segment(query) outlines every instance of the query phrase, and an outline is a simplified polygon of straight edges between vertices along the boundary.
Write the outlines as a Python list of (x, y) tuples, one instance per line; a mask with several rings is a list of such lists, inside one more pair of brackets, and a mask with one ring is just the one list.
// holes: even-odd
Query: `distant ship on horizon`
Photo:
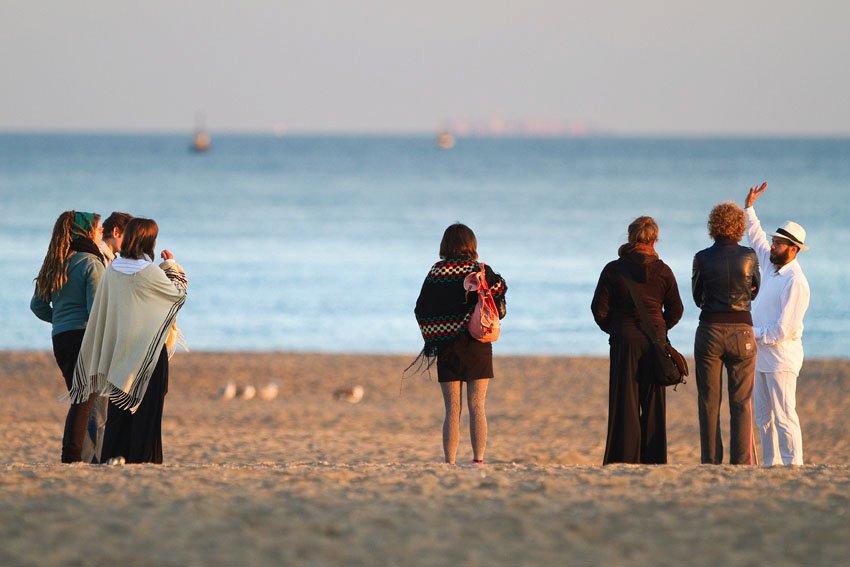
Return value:
[(195, 133), (192, 140), (191, 147), (192, 150), (198, 153), (209, 151), (211, 144), (211, 137), (205, 126), (203, 116), (199, 114), (196, 118), (196, 126)]
[(454, 148), (456, 144), (456, 140), (453, 134), (446, 130), (441, 130), (436, 139), (436, 145), (441, 149), (448, 150)]
[(536, 118), (506, 119), (496, 114), (482, 119), (466, 119), (458, 118), (447, 120), (441, 132), (449, 133), (453, 136), (464, 137), (528, 137), (539, 138), (579, 137), (599, 135), (604, 132), (592, 123), (579, 120), (570, 121), (555, 119)]

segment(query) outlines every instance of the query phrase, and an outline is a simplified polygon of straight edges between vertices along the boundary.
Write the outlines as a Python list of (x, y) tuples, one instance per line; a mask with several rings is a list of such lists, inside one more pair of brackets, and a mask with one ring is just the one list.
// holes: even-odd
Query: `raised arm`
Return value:
[(767, 182), (763, 182), (759, 187), (751, 187), (745, 199), (746, 234), (751, 248), (756, 252), (759, 263), (762, 268), (770, 265), (770, 244), (757, 216), (753, 207), (754, 202), (764, 193), (767, 187)]
[(188, 285), (187, 277), (185, 271), (174, 259), (174, 255), (168, 250), (162, 250), (161, 257), (164, 261), (160, 264), (160, 268), (164, 271), (169, 280), (180, 290), (185, 292)]

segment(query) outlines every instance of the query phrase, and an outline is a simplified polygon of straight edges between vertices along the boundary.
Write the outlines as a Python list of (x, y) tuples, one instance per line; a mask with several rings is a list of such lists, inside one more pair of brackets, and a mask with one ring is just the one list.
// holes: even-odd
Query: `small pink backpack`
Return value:
[(464, 287), (467, 292), (476, 291), (478, 295), (478, 301), (472, 313), (468, 326), (470, 334), (473, 338), (481, 342), (494, 342), (499, 339), (500, 329), (500, 320), (498, 311), (485, 277), (485, 264), (480, 262), (480, 271), (470, 273), (464, 280)]

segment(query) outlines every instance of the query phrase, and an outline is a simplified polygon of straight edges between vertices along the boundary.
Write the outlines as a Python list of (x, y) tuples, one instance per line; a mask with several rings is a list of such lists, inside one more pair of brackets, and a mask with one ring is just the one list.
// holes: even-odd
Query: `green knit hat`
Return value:
[(91, 234), (97, 222), (93, 213), (85, 212), (75, 212), (75, 215), (71, 232), (71, 240), (74, 241), (82, 238), (91, 239)]

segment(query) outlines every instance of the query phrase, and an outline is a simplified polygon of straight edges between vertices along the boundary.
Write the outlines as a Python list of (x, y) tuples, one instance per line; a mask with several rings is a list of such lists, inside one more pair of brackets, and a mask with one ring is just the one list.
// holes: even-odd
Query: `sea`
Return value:
[(674, 270), (685, 307), (685, 317), (669, 334), (674, 345), (691, 354), (699, 311), (689, 294), (693, 253), (712, 244), (705, 224), (712, 205), (727, 200), (742, 202), (749, 187), (766, 179), (770, 186), (755, 208), (766, 229), (792, 218), (806, 228), (810, 247), (799, 259), (811, 286), (811, 304), (805, 318), (804, 348), (809, 357), (850, 357), (850, 264), (844, 255), (850, 248), (850, 139), (798, 138), (459, 138), (453, 150), (439, 150), (432, 136), (316, 136), (214, 135), (210, 152), (190, 152), (188, 134), (0, 134), (0, 319), (0, 349), (51, 350), (50, 326), (29, 312), (34, 278), (43, 260), (55, 219), (63, 210), (95, 211), (105, 217), (114, 210), (155, 219), (161, 227), (157, 249), (168, 248), (189, 274), (189, 298), (178, 319), (192, 351), (280, 351), (417, 354), (423, 343), (412, 311), (426, 272), (437, 259), (443, 229), (460, 220), (477, 234), (480, 256), (507, 280), (508, 312), (495, 353), (533, 355), (607, 355), (607, 337), (594, 324), (589, 305), (601, 270), (625, 240), (627, 225), (638, 215), (653, 215), (660, 227), (659, 255)]

